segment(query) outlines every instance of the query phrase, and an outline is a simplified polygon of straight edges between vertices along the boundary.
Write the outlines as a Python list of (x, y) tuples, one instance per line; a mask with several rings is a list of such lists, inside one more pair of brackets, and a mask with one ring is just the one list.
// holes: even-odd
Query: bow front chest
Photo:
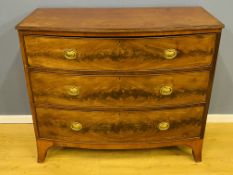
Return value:
[(212, 86), (220, 36), (223, 24), (216, 19), (201, 7), (171, 7), (169, 8), (63, 8), (45, 8), (37, 9), (30, 15), (17, 25), (22, 53), (26, 79), (38, 149), (38, 162), (43, 162), (48, 149), (54, 146), (96, 149), (131, 149), (150, 148), (181, 145), (185, 145), (192, 148), (195, 161), (201, 161), (202, 145)]

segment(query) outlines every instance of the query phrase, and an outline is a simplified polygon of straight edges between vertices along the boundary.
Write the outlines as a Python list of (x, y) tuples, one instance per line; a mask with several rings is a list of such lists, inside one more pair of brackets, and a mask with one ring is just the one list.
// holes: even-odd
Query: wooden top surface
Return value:
[(168, 7), (164, 8), (41, 8), (37, 9), (33, 12), (19, 24), (15, 27), (20, 30), (39, 31), (55, 31), (70, 32), (97, 33), (130, 32), (139, 32), (143, 31), (154, 32), (179, 31), (192, 30), (198, 30), (219, 29), (223, 28), (223, 24), (211, 15), (201, 7)]

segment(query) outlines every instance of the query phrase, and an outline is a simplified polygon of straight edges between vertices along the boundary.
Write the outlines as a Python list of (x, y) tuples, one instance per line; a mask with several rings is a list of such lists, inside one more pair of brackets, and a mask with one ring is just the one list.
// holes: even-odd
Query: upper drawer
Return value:
[(29, 66), (34, 67), (52, 68), (56, 69), (73, 70), (145, 70), (168, 69), (197, 68), (196, 67), (211, 65), (214, 51), (216, 35), (214, 34), (200, 34), (198, 35), (177, 36), (169, 37), (143, 38), (86, 38), (64, 37), (38, 36), (29, 35), (25, 37), (26, 50)]
[(31, 72), (30, 75), (33, 94), (35, 103), (38, 104), (43, 104), (79, 107), (129, 107), (158, 106), (188, 104), (205, 102), (209, 81), (209, 71), (202, 71), (200, 72), (195, 72), (175, 73), (169, 74), (149, 75), (135, 76), (131, 75), (125, 76), (89, 76), (85, 75), (81, 76), (69, 74), (62, 74), (43, 72)]

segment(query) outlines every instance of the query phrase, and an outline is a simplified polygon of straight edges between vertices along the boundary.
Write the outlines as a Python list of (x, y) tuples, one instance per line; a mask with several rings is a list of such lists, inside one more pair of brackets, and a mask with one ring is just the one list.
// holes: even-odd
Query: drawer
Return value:
[(214, 52), (216, 36), (215, 34), (200, 34), (198, 35), (177, 36), (169, 37), (133, 38), (85, 38), (65, 37), (37, 36), (29, 35), (24, 37), (28, 62), (29, 66), (34, 67), (51, 68), (55, 69), (72, 70), (121, 70), (125, 71), (130, 70), (145, 70), (168, 69), (197, 68), (195, 67), (208, 66), (211, 64)]
[(146, 142), (156, 142), (177, 139), (199, 137), (202, 123), (203, 107), (190, 107), (188, 108), (153, 111), (142, 111), (104, 112), (97, 111), (89, 112), (85, 112), (73, 110), (68, 110), (45, 108), (36, 108), (39, 131), (39, 136), (43, 138), (76, 142), (86, 142), (102, 144), (110, 144), (116, 142), (130, 144), (128, 143)]
[(35, 105), (42, 104), (81, 107), (109, 107), (152, 106), (175, 105), (194, 103), (205, 102), (209, 79), (209, 71), (174, 73), (167, 74), (147, 75), (108, 76), (94, 76), (54, 73), (31, 71), (30, 76)]

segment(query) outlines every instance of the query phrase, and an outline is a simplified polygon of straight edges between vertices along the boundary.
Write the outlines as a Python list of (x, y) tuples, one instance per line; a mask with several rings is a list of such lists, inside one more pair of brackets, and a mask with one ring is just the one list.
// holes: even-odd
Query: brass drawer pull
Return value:
[(168, 130), (170, 126), (169, 122), (160, 122), (157, 126), (158, 129), (162, 131)]
[(162, 86), (160, 89), (160, 94), (166, 96), (171, 95), (173, 90), (171, 86)]
[(177, 55), (177, 50), (175, 49), (166, 49), (164, 52), (164, 58), (169, 60), (174, 59)]
[(73, 122), (70, 127), (73, 131), (80, 131), (82, 128), (82, 124), (78, 122)]
[(77, 58), (77, 50), (75, 49), (67, 49), (66, 51), (65, 49), (64, 56), (65, 58), (69, 60), (73, 60)]
[(67, 92), (69, 94), (67, 95), (74, 96), (78, 96), (80, 93), (80, 88), (76, 86), (73, 86), (69, 88)]

